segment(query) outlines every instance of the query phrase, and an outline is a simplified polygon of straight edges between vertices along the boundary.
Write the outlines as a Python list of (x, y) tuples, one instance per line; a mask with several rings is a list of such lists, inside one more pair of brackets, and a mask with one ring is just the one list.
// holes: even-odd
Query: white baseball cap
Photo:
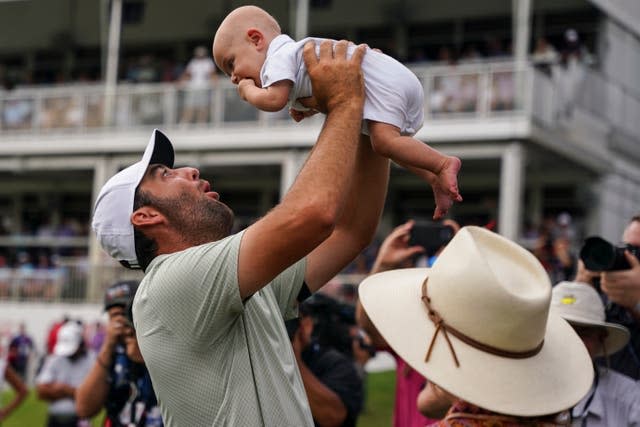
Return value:
[(141, 160), (117, 173), (104, 184), (96, 200), (93, 216), (92, 227), (102, 248), (125, 267), (135, 269), (141, 268), (136, 255), (134, 239), (134, 230), (131, 220), (133, 209), (135, 191), (150, 164), (162, 164), (172, 168), (174, 163), (174, 151), (170, 140), (159, 129), (154, 129)]
[(55, 355), (62, 356), (71, 356), (77, 351), (83, 341), (83, 329), (81, 325), (74, 321), (67, 321), (59, 330), (57, 334), (56, 343), (53, 351)]

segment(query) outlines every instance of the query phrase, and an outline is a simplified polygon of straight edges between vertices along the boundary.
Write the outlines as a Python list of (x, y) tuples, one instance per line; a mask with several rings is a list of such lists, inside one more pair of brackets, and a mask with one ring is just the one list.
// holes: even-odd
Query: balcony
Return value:
[[(268, 113), (259, 111), (239, 98), (235, 87), (227, 80), (220, 80), (207, 91), (207, 102), (200, 121), (189, 119), (188, 104), (189, 90), (178, 83), (138, 84), (123, 84), (118, 86), (113, 97), (114, 113), (111, 123), (105, 123), (106, 96), (104, 86), (99, 84), (81, 84), (50, 87), (26, 87), (0, 93), (0, 134), (32, 136), (57, 133), (119, 132), (138, 128), (183, 126), (188, 127), (223, 127), (248, 125), (252, 127), (266, 127), (290, 121), (287, 111)], [(521, 75), (523, 80), (531, 77), (531, 68), (516, 73), (514, 62), (509, 61), (467, 64), (452, 66), (411, 67), (425, 86), (425, 121), (453, 119), (481, 120), (486, 118), (510, 116), (523, 113), (525, 107), (524, 98), (517, 97), (514, 84)]]

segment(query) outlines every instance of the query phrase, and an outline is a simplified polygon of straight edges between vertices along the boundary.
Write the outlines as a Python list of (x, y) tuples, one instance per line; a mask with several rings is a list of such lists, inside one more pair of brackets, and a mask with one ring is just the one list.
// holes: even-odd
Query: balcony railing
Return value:
[[(248, 123), (266, 126), (274, 122), (290, 120), (287, 111), (268, 113), (259, 111), (239, 98), (235, 87), (227, 80), (220, 79), (216, 85), (205, 90), (205, 103), (200, 111), (190, 111), (190, 103), (194, 97), (191, 91), (179, 83), (135, 84), (122, 84), (117, 87), (114, 99), (114, 113), (111, 125), (105, 122), (105, 86), (98, 84), (82, 84), (53, 87), (26, 87), (0, 93), (0, 133), (20, 133), (83, 132), (100, 129), (114, 131), (138, 127), (188, 125), (222, 126), (235, 124)], [(522, 103), (518, 102), (514, 86), (517, 76), (513, 62), (478, 63), (449, 66), (416, 67), (412, 68), (425, 87), (425, 114), (427, 119), (436, 119), (457, 117), (484, 118), (522, 110)], [(525, 76), (527, 70), (519, 74)]]

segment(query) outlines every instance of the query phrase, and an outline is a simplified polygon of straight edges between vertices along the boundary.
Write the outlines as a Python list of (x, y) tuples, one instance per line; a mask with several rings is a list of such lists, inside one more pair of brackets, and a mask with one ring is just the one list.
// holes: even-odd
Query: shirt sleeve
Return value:
[(299, 68), (297, 63), (296, 52), (286, 46), (284, 46), (265, 59), (261, 72), (261, 79), (262, 87), (266, 88), (279, 81), (288, 80), (295, 84), (296, 74)]
[(36, 379), (36, 384), (46, 384), (55, 382), (56, 377), (55, 356), (49, 356), (46, 357), (42, 368)]
[(303, 259), (292, 265), (273, 280), (270, 285), (273, 291), (279, 307), (282, 317), (287, 320), (298, 316), (297, 305), (297, 298), (304, 282), (304, 277), (306, 269), (306, 258)]
[(353, 425), (362, 408), (363, 390), (362, 381), (358, 374), (352, 361), (342, 354), (335, 350), (331, 349), (324, 352), (312, 370), (321, 382), (337, 394), (345, 406), (348, 413), (346, 422), (342, 425)]

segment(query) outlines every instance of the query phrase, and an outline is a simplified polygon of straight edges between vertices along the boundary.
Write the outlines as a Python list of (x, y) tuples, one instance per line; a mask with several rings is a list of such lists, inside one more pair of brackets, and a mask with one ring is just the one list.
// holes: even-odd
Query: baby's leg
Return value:
[(389, 158), (426, 180), (432, 186), (436, 202), (435, 219), (442, 217), (454, 202), (460, 202), (462, 198), (458, 190), (457, 175), (462, 163), (457, 157), (449, 156), (443, 154), (424, 143), (411, 137), (401, 135), (400, 131), (397, 127), (384, 123), (369, 121), (369, 130), (373, 147), (378, 154)]

